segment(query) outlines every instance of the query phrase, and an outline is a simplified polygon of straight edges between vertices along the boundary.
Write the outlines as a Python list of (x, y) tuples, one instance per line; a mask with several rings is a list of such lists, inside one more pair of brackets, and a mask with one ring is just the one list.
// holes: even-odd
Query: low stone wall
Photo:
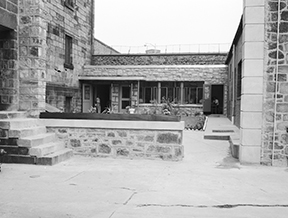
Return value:
[(54, 119), (42, 119), (47, 128), (48, 132), (55, 132), (60, 139), (65, 141), (67, 147), (72, 148), (75, 154), (86, 155), (98, 157), (111, 157), (116, 158), (121, 157), (133, 159), (135, 158), (154, 159), (158, 159), (178, 161), (183, 159), (184, 153), (182, 142), (183, 138), (184, 122), (166, 122), (144, 121), (132, 121), (100, 120), (76, 120)]

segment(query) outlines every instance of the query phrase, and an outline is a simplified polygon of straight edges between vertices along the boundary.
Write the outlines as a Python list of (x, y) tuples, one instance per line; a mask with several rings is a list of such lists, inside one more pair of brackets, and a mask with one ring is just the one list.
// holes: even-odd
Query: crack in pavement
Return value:
[(131, 199), (132, 199), (135, 194), (136, 194), (138, 193), (134, 191), (131, 195), (126, 202), (123, 203), (123, 205), (127, 205)]
[(212, 208), (229, 209), (239, 207), (261, 207), (265, 208), (278, 207), (284, 207), (284, 208), (288, 207), (288, 204), (250, 204), (231, 204), (213, 205), (187, 205), (177, 204), (171, 205), (153, 204), (139, 204), (141, 205), (137, 205), (137, 207), (182, 207), (199, 208)]

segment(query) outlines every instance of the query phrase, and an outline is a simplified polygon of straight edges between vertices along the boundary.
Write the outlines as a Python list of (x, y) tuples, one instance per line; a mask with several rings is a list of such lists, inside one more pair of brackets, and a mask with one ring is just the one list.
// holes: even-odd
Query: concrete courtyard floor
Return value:
[(203, 140), (203, 132), (184, 131), (185, 159), (180, 162), (173, 162), (154, 160), (97, 158), (76, 156), (65, 162), (52, 166), (21, 165), (11, 164), (3, 164), (0, 176), (0, 218), (6, 218), (125, 218), (147, 218), (164, 218), (222, 217), (248, 217), (275, 218), (288, 216), (288, 169), (263, 166), (243, 166), (230, 156), (228, 141)]

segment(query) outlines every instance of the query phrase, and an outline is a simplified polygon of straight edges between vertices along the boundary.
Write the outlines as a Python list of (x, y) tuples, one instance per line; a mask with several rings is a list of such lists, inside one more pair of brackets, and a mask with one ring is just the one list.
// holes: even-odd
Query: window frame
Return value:
[(65, 34), (65, 43), (64, 41), (65, 45), (64, 48), (65, 50), (64, 59), (65, 57), (64, 62), (64, 67), (70, 69), (74, 69), (73, 62), (73, 37), (67, 34)]

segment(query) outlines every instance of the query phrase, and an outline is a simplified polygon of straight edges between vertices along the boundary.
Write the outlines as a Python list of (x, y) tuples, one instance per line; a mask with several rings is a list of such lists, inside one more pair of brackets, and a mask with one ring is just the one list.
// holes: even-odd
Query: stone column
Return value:
[(243, 21), (243, 38), (242, 73), (241, 107), (240, 134), (240, 149), (239, 158), (241, 163), (260, 164), (262, 136), (261, 134), (262, 128), (263, 89), (264, 63), (264, 28), (265, 0), (244, 0)]
[(45, 110), (46, 74), (46, 38), (47, 24), (45, 21), (44, 1), (34, 0), (19, 0), (19, 64), (20, 86), (19, 88), (20, 92), (19, 109), (22, 110), (29, 111), (31, 116), (38, 116), (40, 112)]

